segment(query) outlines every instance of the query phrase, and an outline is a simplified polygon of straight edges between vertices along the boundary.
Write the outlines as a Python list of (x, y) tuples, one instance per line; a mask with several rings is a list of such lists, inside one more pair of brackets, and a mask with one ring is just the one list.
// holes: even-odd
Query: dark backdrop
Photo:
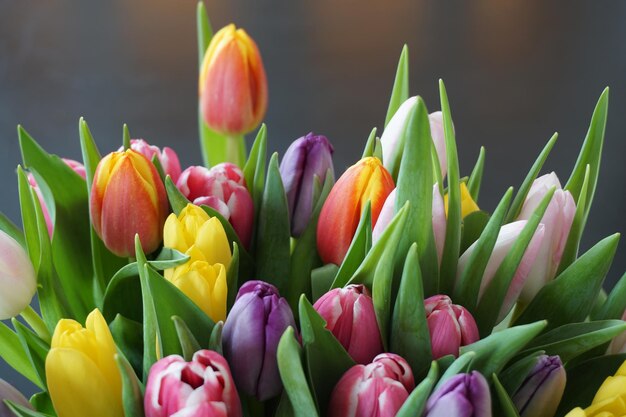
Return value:
[[(519, 185), (544, 143), (557, 130), (561, 135), (544, 171), (554, 170), (566, 182), (585, 134), (594, 105), (604, 86), (611, 86), (610, 110), (600, 182), (583, 243), (583, 250), (610, 233), (626, 231), (624, 212), (626, 206), (624, 153), (626, 126), (626, 2), (476, 0), (469, 2), (386, 0), (320, 0), (291, 2), (227, 0), (206, 3), (215, 29), (232, 22), (247, 29), (260, 46), (269, 80), (270, 102), (267, 118), (270, 147), (282, 153), (292, 140), (312, 130), (327, 135), (335, 146), (336, 170), (341, 171), (358, 158), (370, 129), (383, 123), (400, 48), (405, 42), (410, 46), (411, 93), (423, 95), (431, 111), (439, 108), (437, 79), (445, 79), (456, 128), (462, 173), (468, 175), (481, 145), (486, 145), (487, 159), (480, 205), (491, 211), (508, 185)], [(80, 160), (77, 121), (84, 115), (102, 151), (109, 151), (121, 145), (121, 125), (128, 122), (133, 136), (176, 148), (183, 165), (200, 164), (196, 125), (196, 68), (195, 1), (136, 0), (128, 1), (55, 1), (0, 0), (0, 180), (1, 210), (19, 223), (15, 168), (21, 159), (14, 129), (19, 122), (50, 152)], [(609, 280), (613, 282), (626, 270), (626, 250), (621, 243)], [(2, 363), (0, 375), (30, 393), (32, 388)]]

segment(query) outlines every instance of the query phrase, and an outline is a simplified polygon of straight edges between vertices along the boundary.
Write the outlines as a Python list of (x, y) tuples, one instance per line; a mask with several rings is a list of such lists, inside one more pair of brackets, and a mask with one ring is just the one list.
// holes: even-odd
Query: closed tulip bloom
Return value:
[[(543, 224), (539, 224), (529, 244), (515, 273), (507, 292), (503, 305), (497, 318), (498, 322), (505, 318), (517, 300), (521, 292), (530, 271), (536, 258), (542, 242), (544, 234), (544, 228)], [(479, 293), (479, 301), (486, 289), (493, 279), (497, 270), (524, 228), (527, 222), (523, 220), (504, 225), (500, 230), (493, 250), (491, 254), (482, 278)], [(466, 267), (470, 257), (476, 247), (476, 243), (474, 243), (463, 253), (459, 259), (457, 273), (457, 279), (459, 279)]]
[(200, 73), (199, 84), (199, 96), (201, 112), (205, 121), (210, 128), (220, 133), (229, 135), (244, 134), (254, 129), (262, 120), (266, 112), (268, 97), (267, 79), (260, 53), (256, 44), (243, 29), (236, 29), (235, 24), (230, 24), (219, 31), (214, 35), (204, 57)]
[(172, 355), (164, 358), (155, 363), (150, 370), (144, 398), (144, 409), (146, 417), (167, 417), (171, 416), (206, 417), (242, 417), (242, 411), (239, 397), (228, 364), (224, 358), (216, 352), (208, 350), (200, 350), (193, 355), (192, 361), (188, 362), (178, 355)]
[(366, 287), (362, 285), (349, 285), (343, 288), (336, 288), (326, 293), (314, 304), (314, 308), (326, 322), (326, 328), (331, 331), (337, 339), (356, 362), (362, 364), (367, 364), (377, 355), (383, 352), (383, 345), (372, 299)]
[[(164, 147), (161, 151), (157, 146), (151, 145), (143, 139), (132, 139), (130, 142), (130, 148), (140, 153), (151, 161), (156, 156), (163, 169), (165, 175), (169, 175), (175, 184), (181, 173), (181, 168), (178, 156), (174, 150), (168, 147)], [(123, 146), (117, 151), (124, 151)]]
[(15, 388), (4, 380), (0, 379), (0, 417), (15, 417), (15, 415), (8, 407), (3, 401), (7, 400), (17, 404), (32, 410), (33, 408), (25, 397)]
[(475, 321), (471, 314), (464, 307), (452, 303), (451, 299), (445, 295), (437, 295), (427, 298), (424, 302), (427, 320), (431, 339), (431, 348), (434, 360), (447, 355), (452, 355), (458, 357), (460, 347), (471, 344), (479, 340), (479, 332)]
[[(49, 236), (52, 237), (54, 229), (54, 224), (49, 212), (48, 208), (43, 197), (41, 190), (33, 174), (28, 174), (28, 180), (30, 185), (35, 191), (39, 201), (41, 207), (48, 231)], [(85, 179), (86, 177), (86, 172), (84, 166), (80, 163), (76, 161), (70, 159), (62, 158), (62, 161), (67, 165), (82, 178)]]
[(591, 405), (584, 410), (580, 407), (576, 408), (566, 415), (566, 417), (622, 417), (626, 416), (626, 361), (618, 370), (615, 375), (607, 378), (598, 390), (593, 400)]
[(260, 281), (248, 281), (240, 288), (235, 302), (228, 316), (223, 329), (223, 344), (224, 354), (231, 365), (236, 384), (239, 389), (249, 395), (254, 396), (261, 401), (267, 400), (280, 394), (282, 390), (282, 384), (279, 373), (276, 355), (279, 340), (283, 333), (289, 326), (296, 328), (293, 314), (286, 299), (280, 297), (277, 288), (270, 284)]
[[(460, 185), (461, 209), (461, 215), (463, 219), (470, 214), (476, 211), (480, 210), (477, 204), (473, 199), (469, 191), (465, 182), (461, 182)], [(448, 211), (448, 193), (444, 197), (444, 203), (446, 215)]]
[(377, 356), (369, 365), (355, 365), (346, 372), (336, 385), (332, 393), (328, 411), (330, 417), (394, 417), (404, 403), (415, 386), (412, 372), (407, 362), (400, 356), (390, 353), (384, 353)]
[(536, 179), (533, 183), (520, 212), (518, 219), (523, 220), (529, 219), (542, 200), (553, 186), (557, 188), (540, 222), (544, 225), (544, 238), (536, 260), (523, 289), (520, 299), (526, 304), (530, 302), (543, 286), (555, 276), (566, 244), (576, 211), (576, 205), (570, 192), (562, 190), (558, 177), (553, 172)]
[(243, 173), (236, 165), (229, 163), (222, 163), (209, 169), (199, 166), (193, 166), (186, 169), (180, 176), (177, 186), (183, 195), (197, 205), (205, 205), (211, 207), (220, 213), (224, 218), (230, 222), (244, 246), (248, 248), (251, 240), (254, 220), (254, 207), (252, 198), (245, 184)]
[(87, 318), (85, 328), (73, 320), (63, 319), (58, 322), (53, 335), (50, 350), (46, 358), (45, 366), (48, 390), (58, 417), (80, 417), (84, 416), (99, 417), (124, 417), (122, 405), (122, 387), (121, 376), (115, 361), (117, 350), (110, 331), (100, 311), (96, 309)]
[(153, 164), (142, 154), (129, 149), (123, 152), (113, 152), (102, 159), (95, 172), (90, 199), (90, 214), (95, 231), (110, 251), (119, 256), (124, 257), (135, 256), (135, 235), (138, 233), (144, 253), (153, 252), (161, 245), (163, 226), (169, 207), (163, 184)]
[(322, 208), (317, 228), (317, 243), (318, 251), (323, 262), (328, 263), (341, 264), (348, 250), (359, 222), (362, 213), (368, 201), (371, 201), (372, 226), (375, 226), (385, 201), (395, 186), (392, 178), (388, 171), (383, 167), (379, 159), (374, 157), (366, 157), (349, 168), (339, 179), (330, 192)]
[[(381, 137), (381, 143), (385, 168), (396, 177), (398, 175), (405, 142), (405, 131), (412, 108), (417, 104), (417, 97), (415, 96), (406, 100), (398, 109), (386, 127)], [(443, 127), (442, 113), (440, 111), (429, 114), (429, 123), (431, 135), (437, 154), (443, 178), (447, 173), (447, 161), (445, 145), (445, 139)]]
[(293, 142), (287, 150), (280, 164), (280, 171), (288, 201), (292, 236), (299, 237), (304, 231), (309, 222), (313, 208), (313, 194), (316, 176), (323, 185), (328, 169), (334, 176), (332, 157), (333, 147), (325, 136), (310, 133)]
[(3, 231), (0, 230), (0, 320), (4, 320), (9, 319), (18, 315), (29, 305), (37, 289), (37, 277), (35, 271), (28, 255), (18, 242)]
[(488, 384), (484, 376), (474, 370), (468, 374), (457, 374), (449, 379), (436, 391), (431, 395), (427, 402), (424, 417), (492, 417), (491, 402), (491, 397)]
[(513, 396), (512, 399), (521, 417), (554, 417), (564, 392), (566, 383), (566, 373), (562, 363), (558, 356), (552, 356), (542, 355), (533, 369), (526, 378), (521, 386)]

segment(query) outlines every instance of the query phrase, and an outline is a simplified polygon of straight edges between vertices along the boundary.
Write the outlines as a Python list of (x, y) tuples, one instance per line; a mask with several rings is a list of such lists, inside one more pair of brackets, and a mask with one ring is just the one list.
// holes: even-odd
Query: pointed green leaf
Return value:
[(439, 371), (437, 362), (433, 361), (427, 376), (410, 394), (396, 415), (396, 417), (408, 417), (421, 416), (425, 408), (428, 399), (438, 378)]
[(367, 157), (371, 157), (375, 155), (374, 154), (376, 143), (376, 137), (377, 129), (375, 126), (371, 131), (366, 142), (362, 156), (362, 159)]
[(185, 322), (180, 317), (176, 316), (172, 316), (172, 320), (174, 324), (180, 345), (182, 351), (182, 355), (185, 361), (191, 361), (194, 353), (201, 349), (200, 345)]
[(393, 116), (402, 103), (406, 101), (409, 97), (409, 67), (408, 46), (405, 44), (403, 48), (399, 59), (392, 92), (385, 121), (385, 128)]
[(500, 406), (495, 409), (498, 410), (499, 408), (499, 413), (495, 415), (500, 415), (503, 417), (520, 417), (520, 416), (511, 398), (505, 389), (500, 382), (496, 374), (492, 374), (492, 378), (494, 385), (496, 396), (498, 400), (497, 406), (498, 405)]
[(485, 154), (485, 148), (481, 146), (478, 158), (472, 171), (469, 178), (468, 185), (468, 190), (473, 200), (477, 202), (479, 198), (480, 189), (484, 170)]
[(118, 313), (109, 325), (113, 338), (117, 347), (124, 355), (138, 375), (142, 375), (143, 359), (143, 327), (141, 322), (129, 319)]
[(209, 349), (217, 352), (223, 355), (222, 342), (223, 322), (221, 321), (216, 323), (211, 332), (209, 343)]
[(454, 376), (460, 373), (465, 373), (469, 372), (472, 362), (475, 358), (477, 354), (473, 351), (469, 351), (462, 354), (456, 359), (453, 358), (453, 362), (447, 367), (437, 383), (435, 390), (439, 388), (448, 380)]
[(591, 315), (592, 320), (620, 319), (626, 310), (626, 273), (624, 273), (611, 292), (608, 297), (599, 310)]
[(36, 411), (34, 411), (21, 405), (15, 403), (9, 400), (4, 400), (8, 408), (18, 417), (52, 417), (52, 415), (43, 413)]
[(38, 375), (29, 358), (28, 354), (23, 348), (19, 336), (6, 325), (0, 321), (0, 357), (10, 366), (36, 385), (43, 389), (44, 387)]
[(127, 150), (131, 148), (131, 138), (128, 126), (127, 124), (123, 124), (123, 150)]
[(338, 272), (338, 267), (334, 264), (328, 264), (311, 271), (311, 279), (312, 301), (314, 304), (320, 297), (331, 289), (335, 278)]
[(330, 288), (337, 288), (344, 287), (360, 266), (371, 248), (372, 242), (372, 233), (371, 202), (368, 201), (362, 213), (355, 233), (347, 253), (341, 265), (338, 270), (333, 282)]
[(115, 360), (121, 375), (122, 385), (122, 403), (125, 417), (144, 417), (143, 396), (143, 392), (144, 390), (142, 385), (130, 364), (122, 354), (115, 354)]
[(7, 217), (2, 213), (0, 213), (0, 230), (4, 231), (7, 234), (19, 243), (24, 248), (26, 244), (23, 232)]
[(167, 176), (165, 180), (165, 186), (169, 202), (173, 212), (177, 215), (189, 204), (191, 203), (180, 191), (176, 186), (171, 178), (172, 177)]
[(265, 124), (262, 124), (258, 132), (243, 170), (247, 187), (253, 199), (256, 217), (260, 209), (265, 182), (265, 172), (267, 156), (267, 129)]
[(18, 319), (13, 318), (12, 323), (20, 340), (22, 347), (29, 357), (31, 365), (36, 372), (39, 378), (39, 386), (46, 386), (45, 359), (50, 348), (49, 344), (44, 341), (33, 332), (17, 320)]
[(227, 271), (227, 307), (229, 311), (234, 303), (236, 298), (239, 279), (239, 262), (240, 258), (239, 253), (239, 247), (236, 242), (233, 242), (233, 251), (231, 261)]
[(473, 243), (477, 241), (487, 225), (490, 218), (489, 213), (479, 210), (471, 213), (464, 217), (462, 227), (462, 235), (460, 253), (463, 254)]

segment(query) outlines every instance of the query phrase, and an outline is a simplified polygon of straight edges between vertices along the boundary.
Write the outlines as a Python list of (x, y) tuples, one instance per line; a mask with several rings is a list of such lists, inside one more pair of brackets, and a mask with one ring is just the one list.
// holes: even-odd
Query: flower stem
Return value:
[(29, 325), (41, 339), (49, 343), (51, 340), (51, 336), (44, 322), (37, 312), (29, 305), (19, 314)]
[(224, 162), (230, 162), (235, 164), (241, 168), (243, 168), (245, 161), (245, 141), (243, 135), (236, 135), (232, 136), (226, 136), (226, 143), (225, 158)]

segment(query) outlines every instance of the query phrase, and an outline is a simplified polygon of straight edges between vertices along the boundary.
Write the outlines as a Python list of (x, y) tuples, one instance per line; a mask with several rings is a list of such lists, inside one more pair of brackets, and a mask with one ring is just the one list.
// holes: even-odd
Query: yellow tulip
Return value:
[(607, 378), (598, 390), (590, 406), (585, 409), (577, 408), (568, 413), (565, 417), (622, 417), (626, 416), (626, 362), (624, 362), (615, 375)]
[[(473, 199), (467, 187), (466, 183), (462, 182), (460, 185), (461, 199), (461, 215), (463, 219), (470, 214), (476, 211), (480, 210), (477, 204)], [(444, 204), (446, 216), (448, 212), (448, 194), (446, 193), (444, 197)]]
[(77, 417), (81, 416), (102, 417), (123, 417), (121, 376), (115, 361), (116, 347), (106, 322), (99, 310), (95, 309), (87, 318), (85, 327), (73, 320), (63, 319), (58, 322), (51, 343), (51, 348), (46, 358), (45, 365), (48, 389), (56, 412), (59, 417)]

